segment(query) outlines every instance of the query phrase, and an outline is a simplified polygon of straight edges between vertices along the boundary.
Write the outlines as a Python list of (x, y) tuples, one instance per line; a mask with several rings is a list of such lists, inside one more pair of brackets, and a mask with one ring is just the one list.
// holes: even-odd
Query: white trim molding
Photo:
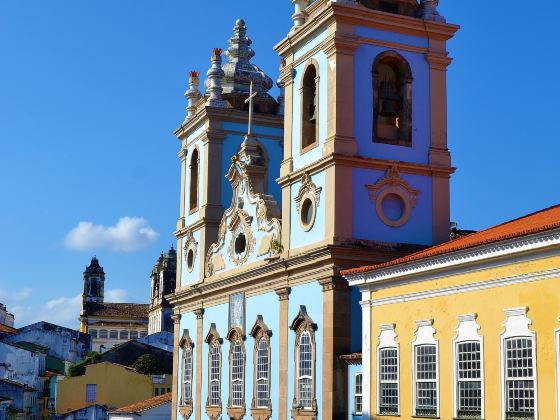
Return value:
[(536, 341), (536, 335), (534, 331), (531, 331), (529, 327), (533, 322), (527, 317), (528, 307), (518, 307), (516, 308), (505, 309), (506, 319), (503, 323), (504, 329), (500, 336), (500, 359), (501, 411), (501, 419), (506, 420), (507, 401), (506, 390), (506, 348), (505, 344), (507, 340), (518, 338), (522, 339), (525, 338), (531, 340), (531, 345), (533, 365), (532, 367), (533, 373), (531, 377), (534, 385), (534, 420), (538, 420), (537, 366)]
[[(377, 351), (376, 364), (376, 411), (377, 415), (389, 415), (393, 416), (395, 415), (400, 416), (400, 403), (401, 399), (400, 384), (400, 355), (399, 346), (396, 340), (397, 335), (395, 331), (395, 324), (383, 324), (379, 326), (379, 330)], [(381, 406), (381, 354), (382, 350), (387, 350), (387, 349), (396, 351), (396, 358), (397, 362), (396, 367), (396, 373), (397, 377), (396, 381), (397, 387), (397, 409), (396, 413), (382, 413)]]
[(551, 279), (560, 277), (560, 268), (531, 273), (517, 275), (471, 283), (454, 286), (411, 293), (370, 300), (361, 302), (364, 305), (368, 305), (372, 307), (418, 300), (470, 292), (512, 285)]
[(466, 249), (448, 253), (415, 261), (408, 262), (385, 268), (374, 269), (362, 273), (352, 274), (345, 276), (351, 286), (359, 286), (364, 284), (396, 279), (401, 277), (415, 275), (460, 265), (470, 264), (494, 258), (520, 254), (524, 252), (537, 250), (560, 244), (560, 229), (553, 230), (497, 242), (486, 245), (481, 245)]
[[(364, 304), (360, 302), (362, 306), (362, 388), (366, 390), (363, 394), (362, 401), (362, 420), (371, 420), (371, 337), (372, 325), (371, 314), (372, 310), (369, 304)], [(367, 302), (370, 297), (370, 291), (362, 291), (362, 300)]]
[(458, 315), (458, 323), (455, 330), (456, 334), (453, 340), (452, 352), (453, 368), (453, 382), (452, 386), (453, 394), (453, 408), (454, 418), (461, 418), (458, 413), (459, 409), (459, 393), (458, 389), (459, 381), (459, 367), (457, 355), (459, 344), (479, 343), (480, 370), (481, 398), (481, 409), (480, 418), (484, 418), (485, 409), (484, 378), (484, 356), (483, 337), (478, 332), (481, 326), (476, 322), (477, 314)]
[[(436, 330), (433, 327), (433, 319), (416, 321), (415, 337), (411, 344), (412, 372), (412, 398), (413, 416), (429, 417), (440, 418), (440, 397), (439, 374), (439, 348), (438, 341), (435, 337)], [(418, 413), (417, 400), (417, 349), (424, 346), (435, 346), (435, 377), (436, 407), (436, 411), (435, 415), (425, 414)]]

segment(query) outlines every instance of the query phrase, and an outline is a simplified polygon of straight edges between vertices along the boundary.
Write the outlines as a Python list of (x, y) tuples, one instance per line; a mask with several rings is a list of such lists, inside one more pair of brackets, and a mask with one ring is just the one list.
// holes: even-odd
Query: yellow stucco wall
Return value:
[[(401, 418), (412, 419), (412, 345), (417, 320), (433, 319), (439, 348), (439, 359), (440, 419), (453, 419), (453, 378), (452, 341), (456, 333), (458, 315), (476, 313), (481, 335), (484, 341), (484, 355), (485, 419), (501, 420), (500, 367), (500, 337), (506, 317), (504, 309), (526, 306), (528, 310), (527, 316), (532, 321), (531, 330), (536, 332), (538, 405), (539, 420), (556, 420), (556, 369), (555, 332), (560, 326), (558, 319), (560, 315), (560, 277), (482, 290), (471, 291), (436, 297), (372, 307), (371, 413), (377, 413), (377, 377), (376, 366), (379, 324), (396, 324), (397, 341), (399, 345), (400, 401)], [(371, 299), (377, 299), (464, 284), (480, 282), (512, 276), (560, 268), (560, 257), (552, 257), (521, 263), (512, 263), (504, 266), (477, 270), (462, 274), (387, 288), (372, 292)]]
[(110, 363), (100, 363), (87, 366), (85, 375), (58, 381), (56, 412), (60, 414), (87, 406), (86, 397), (86, 384), (97, 384), (97, 397), (96, 404), (106, 405), (110, 408), (119, 408), (132, 403), (150, 398), (153, 394), (152, 380), (149, 376), (140, 374), (122, 366)]

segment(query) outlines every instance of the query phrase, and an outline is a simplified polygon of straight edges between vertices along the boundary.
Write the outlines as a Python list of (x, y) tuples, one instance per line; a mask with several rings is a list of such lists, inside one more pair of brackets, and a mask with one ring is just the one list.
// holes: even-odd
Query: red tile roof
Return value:
[(12, 334), (16, 332), (16, 329), (3, 324), (0, 324), (0, 333), (3, 333)]
[(149, 304), (119, 303), (105, 303), (101, 304), (97, 303), (88, 303), (86, 307), (86, 315), (89, 316), (108, 317), (131, 318), (148, 318)]
[(135, 403), (118, 409), (113, 412), (119, 413), (139, 413), (156, 407), (167, 403), (171, 402), (172, 394), (171, 392), (155, 397), (141, 401)]
[(509, 221), (476, 233), (454, 239), (413, 254), (377, 265), (360, 267), (341, 271), (343, 276), (349, 276), (387, 267), (420, 260), (427, 258), (497, 242), (542, 232), (553, 229), (560, 228), (560, 204), (510, 221)]

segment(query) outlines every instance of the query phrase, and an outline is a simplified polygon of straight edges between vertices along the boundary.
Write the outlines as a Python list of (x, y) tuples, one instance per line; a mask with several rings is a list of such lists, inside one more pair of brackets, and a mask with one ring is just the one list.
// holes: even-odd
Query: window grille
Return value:
[(106, 339), (108, 338), (108, 334), (107, 330), (99, 330), (99, 338), (102, 339)]
[(192, 386), (191, 388), (192, 380), (192, 351), (190, 347), (187, 347), (184, 351), (184, 360), (183, 383), (183, 404), (190, 404), (192, 401)]
[(86, 402), (91, 403), (95, 403), (96, 401), (96, 397), (97, 385), (95, 384), (87, 384), (86, 387)]
[(457, 344), (456, 360), (457, 366), (457, 416), (460, 418), (480, 418), (482, 411), (482, 393), (481, 360), (481, 347), (480, 342), (462, 342)]
[(138, 337), (138, 331), (134, 330), (133, 330), (131, 331), (130, 332), (130, 339), (137, 339)]
[(358, 372), (355, 376), (354, 391), (354, 414), (359, 415), (363, 414), (362, 413), (363, 400), (362, 399), (363, 394), (362, 389), (362, 374)]
[(269, 354), (268, 345), (266, 339), (262, 338), (259, 342), (257, 353), (257, 372), (256, 381), (257, 407), (262, 408), (268, 406), (269, 394)]
[(121, 330), (120, 333), (120, 339), (123, 340), (128, 340), (129, 336), (129, 334), (127, 330)]
[(506, 372), (506, 379), (505, 383), (506, 389), (506, 419), (525, 420), (534, 419), (535, 409), (535, 388), (534, 365), (533, 342), (532, 338), (515, 338), (506, 340), (505, 344), (506, 360), (505, 368)]
[(422, 416), (437, 416), (437, 364), (436, 345), (420, 345), (415, 347), (415, 354), (416, 392), (416, 407), (415, 414)]
[(398, 380), (398, 353), (396, 348), (386, 348), (384, 349), (380, 349), (379, 354), (379, 410), (380, 414), (393, 415), (398, 414), (399, 399)]
[(220, 403), (220, 355), (219, 348), (217, 344), (213, 344), (211, 349), (210, 360), (211, 358), (210, 375), (210, 406), (218, 406)]
[(89, 333), (90, 334), (92, 339), (97, 339), (98, 332), (96, 331), (98, 330), (92, 329), (94, 330), (90, 330)]
[(301, 334), (299, 346), (299, 356), (298, 379), (298, 389), (299, 405), (303, 408), (312, 408), (313, 392), (313, 374), (312, 347), (311, 338), (309, 332), (306, 331)]
[(232, 406), (237, 407), (242, 406), (243, 402), (243, 357), (241, 345), (239, 339), (233, 344), (233, 348), (231, 364), (231, 372), (232, 402)]
[(116, 330), (110, 330), (109, 334), (109, 338), (112, 339), (118, 339), (118, 331)]

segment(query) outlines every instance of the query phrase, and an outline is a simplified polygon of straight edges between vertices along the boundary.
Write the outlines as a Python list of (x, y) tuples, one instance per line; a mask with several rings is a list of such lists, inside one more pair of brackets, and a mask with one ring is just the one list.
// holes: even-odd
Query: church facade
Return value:
[(385, 262), (449, 239), (449, 178), (453, 171), (446, 137), (446, 68), (450, 62), (445, 43), (459, 28), (444, 22), (431, 1), (358, 1), (294, 0), (293, 26), (275, 48), (280, 56), (279, 99), (267, 94), (274, 82), (251, 61), (254, 56), (244, 20), (236, 21), (223, 63), (222, 49), (214, 48), (203, 94), (199, 89), (199, 72), (190, 72), (187, 117), (175, 133), (180, 142), (181, 180), (180, 215), (177, 226), (177, 288), (169, 300), (174, 307), (175, 351), (174, 357), (173, 418), (340, 419), (349, 417), (348, 359), (362, 349), (362, 311), (359, 291), (350, 289), (340, 270)]

